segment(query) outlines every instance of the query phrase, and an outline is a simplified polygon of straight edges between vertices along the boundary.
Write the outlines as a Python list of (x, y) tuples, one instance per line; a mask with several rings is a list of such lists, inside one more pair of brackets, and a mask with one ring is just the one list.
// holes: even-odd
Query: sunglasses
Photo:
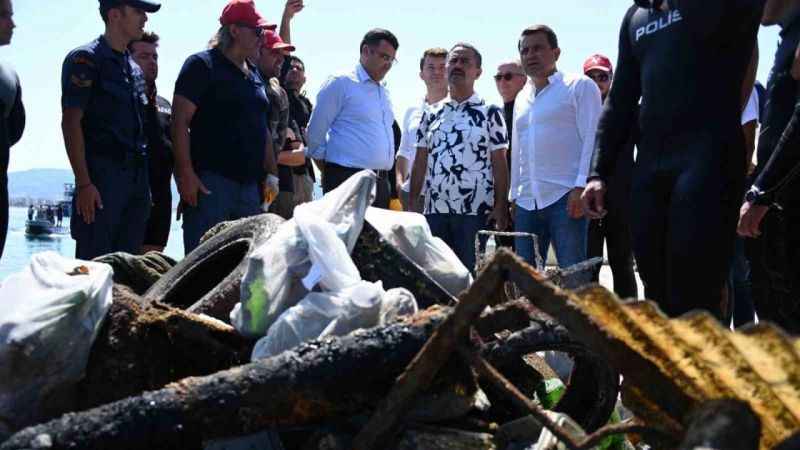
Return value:
[(245, 24), (237, 23), (237, 26), (251, 30), (255, 33), (256, 37), (257, 37), (261, 38), (264, 33), (264, 28), (258, 27), (253, 27)]
[(601, 74), (589, 74), (588, 76), (592, 79), (597, 82), (608, 82), (610, 78), (608, 74), (604, 73), (599, 73)]
[(494, 76), (495, 81), (499, 82), (501, 80), (510, 81), (516, 76), (523, 76), (522, 74), (516, 73), (506, 73), (504, 74), (498, 74)]

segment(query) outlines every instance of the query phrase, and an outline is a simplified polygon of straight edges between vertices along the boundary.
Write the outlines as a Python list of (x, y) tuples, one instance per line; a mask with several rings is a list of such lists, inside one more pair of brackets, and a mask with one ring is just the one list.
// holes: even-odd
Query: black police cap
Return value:
[(99, 0), (100, 8), (106, 10), (108, 9), (125, 5), (140, 9), (148, 13), (155, 13), (161, 8), (161, 4), (156, 2), (145, 0)]

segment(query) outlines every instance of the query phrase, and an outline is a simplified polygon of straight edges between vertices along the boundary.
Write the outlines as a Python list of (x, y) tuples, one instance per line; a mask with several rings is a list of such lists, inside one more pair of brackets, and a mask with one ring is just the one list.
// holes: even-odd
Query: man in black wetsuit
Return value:
[(758, 165), (755, 172), (756, 178), (742, 206), (738, 233), (749, 238), (746, 243), (748, 255), (751, 261), (753, 297), (760, 320), (773, 321), (792, 334), (800, 333), (800, 232), (800, 130), (800, 50), (800, 3), (793, 0), (768, 0), (761, 23), (767, 25), (779, 24), (782, 28), (781, 39), (767, 88), (767, 99), (758, 149)]
[[(10, 148), (20, 140), (25, 126), (25, 113), (21, 98), (21, 89), (18, 77), (15, 71), (6, 64), (0, 64), (0, 124), (0, 258), (2, 257), (7, 231), (9, 214), (7, 168), (8, 170)], [(15, 25), (12, 18), (13, 12), (11, 0), (0, 0), (0, 47), (10, 44), (11, 39)]]
[(696, 308), (706, 309), (721, 319), (724, 287), (731, 258), (739, 203), (744, 190), (745, 160), (744, 140), (740, 123), (745, 75), (753, 53), (764, 0), (637, 0), (625, 15), (621, 31), (618, 67), (615, 80), (598, 127), (597, 142), (590, 179), (584, 194), (584, 205), (591, 218), (604, 216), (605, 185), (613, 178), (618, 155), (625, 147), (640, 101), (639, 116), (640, 139), (632, 186), (634, 250), (648, 298), (655, 300), (668, 315), (675, 316)]

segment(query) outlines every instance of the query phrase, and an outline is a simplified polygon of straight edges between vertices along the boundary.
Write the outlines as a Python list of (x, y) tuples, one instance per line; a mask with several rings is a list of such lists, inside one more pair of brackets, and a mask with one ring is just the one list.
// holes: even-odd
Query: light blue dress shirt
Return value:
[(394, 159), (394, 136), (392, 128), (394, 117), (392, 105), (385, 87), (371, 79), (360, 63), (353, 72), (332, 76), (321, 87), (307, 128), (308, 142), (306, 155), (311, 158), (323, 160), (347, 167), (378, 170), (390, 170)]

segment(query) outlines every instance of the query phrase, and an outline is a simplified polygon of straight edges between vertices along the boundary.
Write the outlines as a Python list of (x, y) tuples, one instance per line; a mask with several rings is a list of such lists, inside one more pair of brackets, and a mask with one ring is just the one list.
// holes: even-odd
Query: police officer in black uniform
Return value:
[(88, 260), (107, 253), (121, 251), (137, 254), (141, 249), (150, 208), (147, 159), (147, 140), (144, 129), (144, 108), (148, 102), (142, 70), (132, 59), (127, 49), (128, 43), (141, 37), (148, 13), (159, 11), (160, 4), (145, 0), (99, 0), (101, 17), (105, 23), (105, 33), (93, 41), (70, 52), (62, 65), (62, 128), (67, 152), (75, 177), (75, 194), (71, 224), (71, 232), (76, 241), (76, 258)]
[(693, 309), (705, 309), (720, 318), (727, 296), (722, 295), (732, 256), (739, 205), (744, 191), (745, 165), (745, 145), (741, 124), (742, 92), (756, 40), (764, 0), (636, 0), (626, 13), (620, 33), (618, 70), (598, 126), (597, 143), (590, 180), (584, 192), (584, 205), (590, 218), (601, 218), (605, 212), (603, 201), (607, 183), (615, 176), (614, 169), (638, 117), (640, 136), (632, 186), (634, 252), (648, 299), (656, 300), (667, 315), (676, 316)]
[(747, 238), (746, 248), (751, 267), (753, 300), (760, 320), (774, 322), (791, 334), (800, 334), (800, 49), (800, 4), (791, 0), (767, 0), (762, 25), (781, 25), (781, 39), (767, 86), (767, 98), (758, 148), (758, 162), (752, 187), (747, 193), (741, 209), (739, 233)]
[[(20, 140), (25, 126), (25, 111), (22, 103), (20, 82), (16, 72), (3, 62), (0, 66), (0, 258), (2, 257), (8, 226), (9, 204), (8, 205), (7, 172), (9, 161), (10, 147)], [(12, 18), (13, 14), (11, 0), (0, 0), (0, 47), (10, 44), (15, 25)]]

